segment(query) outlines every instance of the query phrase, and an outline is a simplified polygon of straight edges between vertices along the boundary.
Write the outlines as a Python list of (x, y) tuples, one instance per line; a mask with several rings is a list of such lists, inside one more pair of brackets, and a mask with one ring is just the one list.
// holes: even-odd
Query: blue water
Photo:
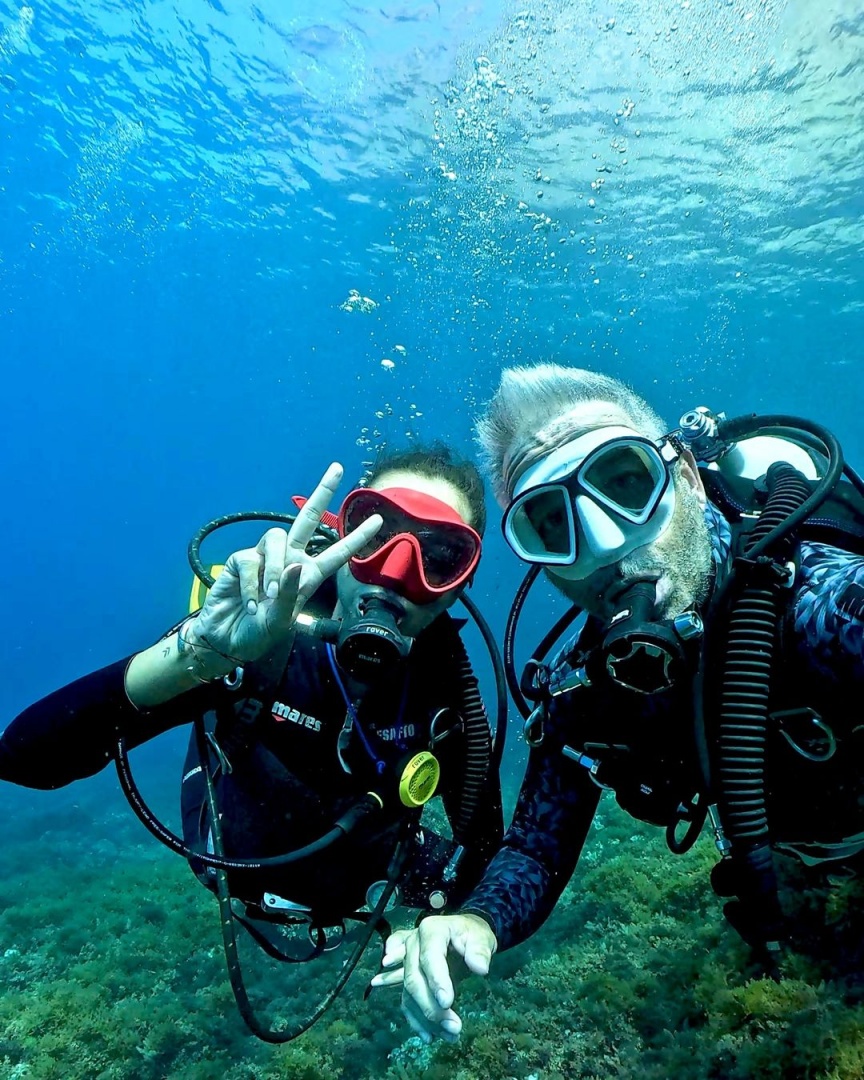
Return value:
[[(864, 15), (857, 0), (637, 0), (512, 4), (497, 0), (315, 0), (16, 3), (0, 0), (0, 344), (4, 397), (0, 445), (5, 601), (0, 625), (0, 713), (5, 719), (59, 684), (149, 643), (184, 611), (189, 579), (184, 544), (202, 520), (238, 509), (285, 507), (291, 493), (307, 493), (330, 460), (342, 461), (352, 481), (380, 445), (441, 437), (470, 453), (473, 415), (494, 388), (502, 364), (551, 359), (597, 367), (634, 383), (671, 421), (697, 403), (728, 411), (798, 411), (835, 429), (852, 461), (864, 466), (860, 418), (864, 293), (864, 63)], [(499, 633), (521, 571), (500, 540), (494, 515), (475, 597)], [(17, 813), (97, 792), (116, 798), (112, 779), (99, 777), (57, 797), (3, 792), (3, 803)], [(352, 290), (375, 303), (368, 312), (342, 309)], [(542, 610), (526, 621), (526, 644), (548, 624)]]

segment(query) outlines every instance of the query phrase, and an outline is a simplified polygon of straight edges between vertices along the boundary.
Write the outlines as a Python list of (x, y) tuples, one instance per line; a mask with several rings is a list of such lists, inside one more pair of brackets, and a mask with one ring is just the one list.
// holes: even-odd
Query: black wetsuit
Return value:
[[(338, 918), (364, 904), (368, 886), (386, 876), (401, 824), (408, 814), (413, 824), (404, 878), (407, 902), (420, 907), (429, 895), (429, 880), (448, 860), (456, 845), (419, 826), (420, 811), (404, 809), (398, 798), (398, 778), (405, 759), (430, 746), (430, 723), (441, 710), (461, 708), (457, 630), (454, 621), (444, 614), (417, 638), (402, 668), (370, 690), (356, 711), (357, 725), (343, 741), (342, 764), (336, 747), (348, 712), (328, 647), (317, 639), (298, 634), (289, 658), (247, 665), (239, 690), (229, 690), (222, 680), (195, 688), (161, 705), (140, 711), (131, 705), (123, 688), (128, 657), (58, 690), (22, 712), (0, 736), (0, 779), (36, 788), (56, 788), (100, 771), (114, 756), (119, 735), (130, 749), (169, 729), (204, 715), (231, 767), (216, 769), (216, 786), (226, 855), (238, 858), (273, 856), (304, 846), (331, 830), (337, 818), (367, 791), (380, 792), (385, 808), (325, 851), (285, 867), (229, 873), (232, 894), (258, 905), (265, 891), (312, 908), (321, 919)], [(450, 900), (464, 897), (501, 841), (503, 831), (498, 777), (490, 777), (479, 801), (456, 884), (448, 890)], [(458, 813), (464, 777), (464, 739), (456, 713), (443, 713), (436, 726), (437, 735), (449, 731), (433, 749), (441, 764), (440, 794), (451, 822)], [(192, 738), (183, 777), (182, 800), (185, 840), (194, 850), (205, 851), (209, 835), (203, 776)]]
[[(579, 689), (552, 700), (542, 745), (533, 748), (513, 819), (503, 846), (462, 908), (487, 918), (502, 950), (526, 939), (543, 924), (574, 872), (602, 792), (587, 769), (562, 753), (566, 745), (601, 762), (596, 778), (614, 788), (618, 802), (632, 815), (658, 825), (670, 822), (678, 802), (692, 798), (699, 784), (693, 729), (692, 689), (685, 678), (674, 690), (650, 698), (609, 684)], [(864, 850), (864, 594), (864, 558), (820, 543), (802, 543), (800, 567), (780, 635), (781, 675), (773, 681), (771, 711), (778, 713), (808, 707), (820, 716), (837, 745), (826, 761), (811, 760), (825, 753), (829, 738), (801, 713), (771, 728), (766, 753), (766, 799), (772, 845), (810, 862), (851, 857)], [(706, 512), (718, 573), (729, 563), (730, 529), (722, 515), (710, 504)], [(584, 644), (584, 637), (564, 647), (553, 667), (566, 668)], [(808, 757), (800, 752), (814, 735), (817, 741)], [(588, 636), (597, 631), (589, 620), (582, 634)]]

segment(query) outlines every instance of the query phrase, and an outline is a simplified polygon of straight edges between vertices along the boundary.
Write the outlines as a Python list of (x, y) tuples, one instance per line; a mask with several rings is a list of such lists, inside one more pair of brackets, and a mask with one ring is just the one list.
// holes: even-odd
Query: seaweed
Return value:
[[(784, 961), (782, 980), (762, 978), (743, 944), (727, 926), (707, 880), (715, 852), (706, 838), (681, 858), (666, 851), (660, 831), (637, 825), (605, 801), (580, 868), (546, 926), (530, 942), (495, 959), (490, 978), (467, 977), (459, 985), (458, 1006), (466, 1023), (460, 1043), (424, 1045), (403, 1023), (396, 991), (377, 991), (364, 1003), (363, 992), (380, 954), (372, 948), (332, 1009), (305, 1035), (282, 1048), (263, 1044), (249, 1034), (236, 1011), (224, 967), (215, 903), (181, 861), (143, 841), (99, 846), (99, 819), (76, 833), (64, 831), (55, 851), (46, 837), (44, 860), (33, 866), (34, 833), (6, 838), (15, 877), (6, 877), (0, 897), (0, 1072), (7, 1078), (83, 1080), (284, 1080), (341, 1080), (471, 1080), (496, 1076), (532, 1080), (603, 1080), (638, 1075), (645, 1080), (680, 1078), (843, 1080), (864, 1076), (864, 996), (860, 974), (862, 885), (784, 866), (784, 904), (794, 917), (796, 947)], [(345, 949), (299, 967), (274, 964), (248, 942), (242, 950), (251, 993), (273, 1023), (310, 1010), (338, 971)], [(15, 847), (26, 838), (29, 861)]]

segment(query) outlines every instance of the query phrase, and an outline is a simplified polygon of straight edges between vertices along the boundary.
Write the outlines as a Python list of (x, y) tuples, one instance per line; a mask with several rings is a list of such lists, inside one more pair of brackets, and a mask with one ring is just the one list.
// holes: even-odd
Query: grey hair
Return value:
[(608, 423), (624, 420), (639, 434), (652, 439), (661, 438), (666, 429), (659, 415), (632, 389), (615, 378), (583, 369), (545, 363), (504, 369), (497, 390), (476, 423), (476, 434), (483, 464), (490, 478), (496, 496), (502, 505), (508, 501), (519, 475), (530, 462), (532, 452), (535, 458), (582, 433), (585, 426), (577, 425), (570, 415), (575, 408), (589, 402), (610, 406)]

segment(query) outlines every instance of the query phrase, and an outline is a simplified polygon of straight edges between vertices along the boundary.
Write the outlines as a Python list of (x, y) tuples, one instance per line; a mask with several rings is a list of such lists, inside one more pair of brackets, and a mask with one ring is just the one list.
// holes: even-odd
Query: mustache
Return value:
[(667, 560), (663, 558), (661, 554), (654, 550), (653, 545), (639, 550), (623, 558), (618, 565), (618, 571), (617, 576), (624, 579), (628, 579), (646, 576), (660, 576), (668, 569)]

